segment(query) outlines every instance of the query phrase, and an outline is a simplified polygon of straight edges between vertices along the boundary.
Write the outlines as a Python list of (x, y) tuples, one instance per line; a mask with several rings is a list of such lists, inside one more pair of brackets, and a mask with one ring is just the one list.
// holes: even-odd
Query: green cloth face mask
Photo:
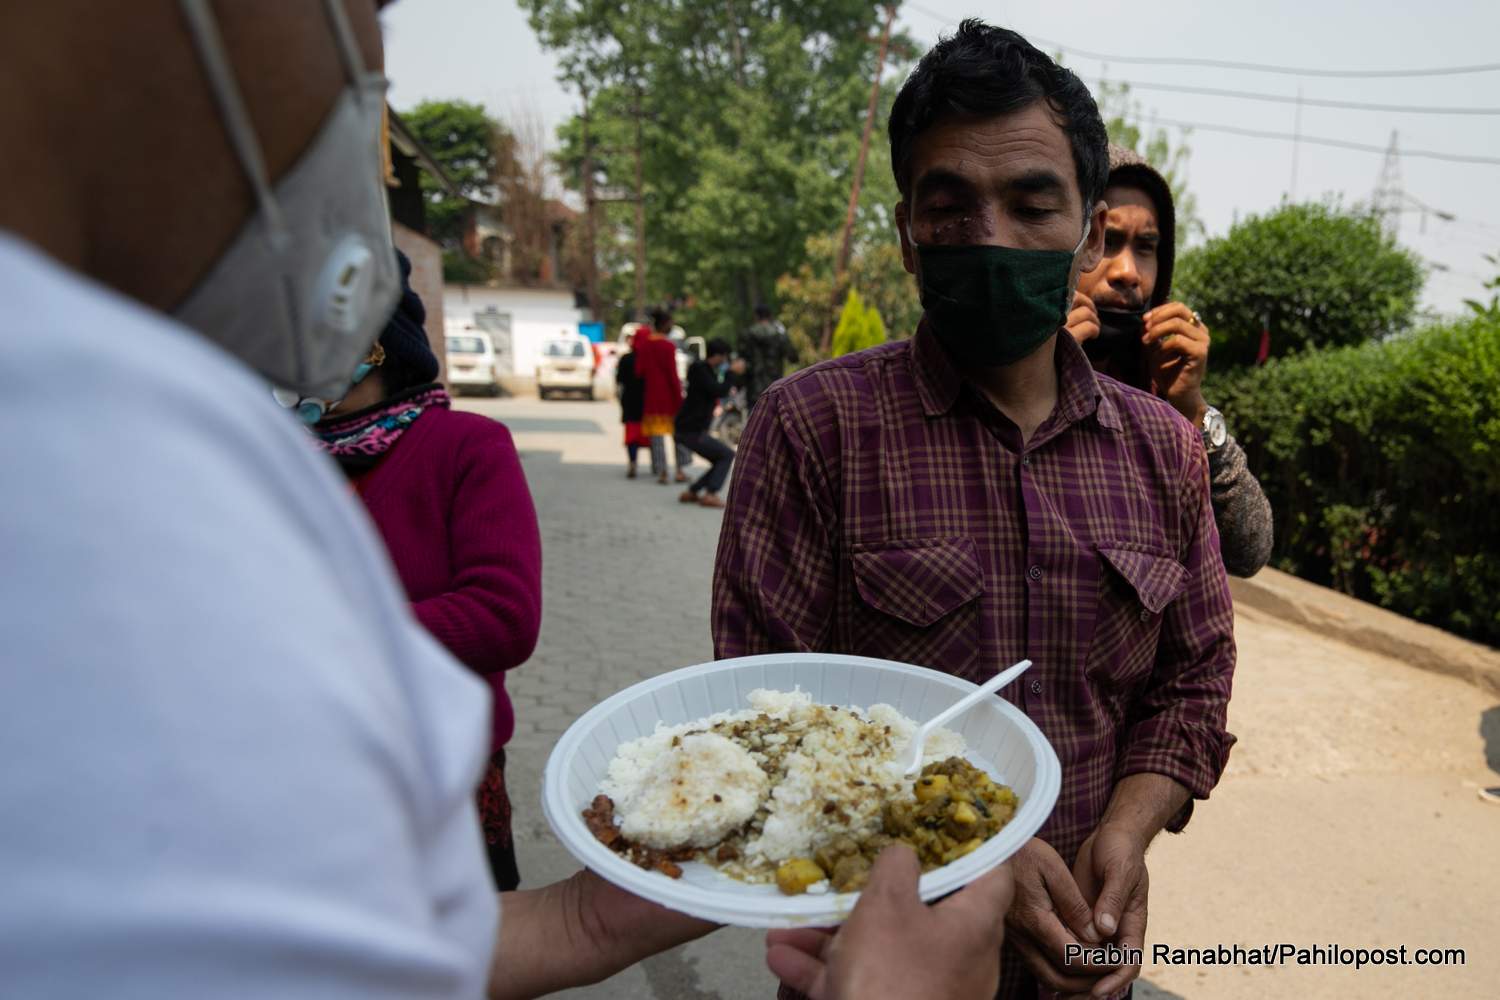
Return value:
[(1074, 251), (1032, 250), (982, 245), (948, 246), (921, 246), (911, 240), (920, 264), (920, 299), (935, 336), (959, 367), (993, 367), (1009, 365), (1031, 354), (1064, 325), (1073, 289), (1069, 279), (1074, 259), (1089, 235), (1090, 218)]

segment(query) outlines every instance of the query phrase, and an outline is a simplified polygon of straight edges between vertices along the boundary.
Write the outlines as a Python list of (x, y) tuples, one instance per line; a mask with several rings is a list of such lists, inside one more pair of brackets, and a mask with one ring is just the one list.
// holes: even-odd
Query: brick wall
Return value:
[(426, 310), (425, 326), (430, 346), (440, 362), (439, 381), (446, 381), (446, 361), (443, 294), (442, 255), (438, 245), (426, 237), (398, 223), (393, 223), (394, 244), (410, 259), (412, 266), (410, 281), (413, 289), (421, 298)]

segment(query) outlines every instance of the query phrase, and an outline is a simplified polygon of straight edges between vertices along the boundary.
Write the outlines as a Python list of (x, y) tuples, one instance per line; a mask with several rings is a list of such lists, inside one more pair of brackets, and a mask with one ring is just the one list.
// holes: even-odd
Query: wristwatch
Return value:
[(1212, 406), (1207, 406), (1205, 411), (1201, 427), (1201, 432), (1206, 452), (1211, 456), (1226, 443), (1228, 436), (1227, 425), (1222, 413)]

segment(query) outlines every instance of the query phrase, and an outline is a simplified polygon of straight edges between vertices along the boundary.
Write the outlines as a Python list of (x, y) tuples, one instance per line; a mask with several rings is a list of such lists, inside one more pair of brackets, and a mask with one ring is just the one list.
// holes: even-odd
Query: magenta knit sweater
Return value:
[(514, 714), (504, 686), (504, 673), (530, 657), (538, 637), (541, 614), (541, 546), (535, 510), (510, 432), (500, 423), (479, 415), (435, 407), (426, 410), (404, 433), (381, 462), (355, 484), (383, 538), (418, 619), (457, 659), (485, 678), (494, 693), (493, 748), (501, 748), (513, 734)]

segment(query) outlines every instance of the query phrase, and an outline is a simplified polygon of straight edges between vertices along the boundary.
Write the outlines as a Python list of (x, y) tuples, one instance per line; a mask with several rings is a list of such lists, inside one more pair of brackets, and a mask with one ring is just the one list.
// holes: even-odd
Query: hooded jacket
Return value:
[[(1273, 544), (1273, 524), (1269, 501), (1248, 467), (1244, 451), (1231, 436), (1223, 446), (1210, 455), (1211, 496), (1221, 543), (1221, 553), (1226, 569), (1235, 576), (1253, 576), (1269, 559)], [(1168, 181), (1140, 155), (1126, 148), (1110, 144), (1108, 186), (1127, 186), (1145, 192), (1155, 206), (1160, 240), (1157, 247), (1157, 277), (1147, 306), (1154, 309), (1170, 300), (1176, 245), (1175, 206)]]
[(1155, 206), (1160, 241), (1157, 248), (1157, 276), (1149, 306), (1153, 309), (1169, 300), (1175, 261), (1175, 207), (1169, 184), (1162, 175), (1141, 156), (1132, 150), (1112, 144), (1109, 147), (1109, 186), (1128, 186), (1145, 192)]

